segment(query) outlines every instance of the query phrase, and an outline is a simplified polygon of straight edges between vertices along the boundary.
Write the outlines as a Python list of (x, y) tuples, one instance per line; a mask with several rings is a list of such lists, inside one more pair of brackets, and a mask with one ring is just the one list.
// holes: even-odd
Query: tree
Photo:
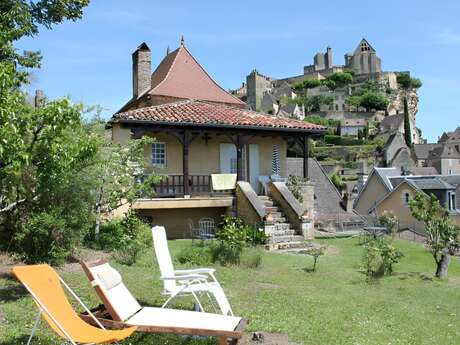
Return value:
[(305, 107), (307, 112), (311, 112), (320, 111), (321, 105), (328, 105), (328, 106), (332, 105), (334, 100), (332, 96), (324, 95), (315, 95), (313, 96), (307, 96), (300, 98), (299, 99), (300, 102), (304, 104)]
[(295, 84), (294, 84), (293, 88), (296, 90), (300, 91), (302, 90), (314, 88), (320, 86), (321, 86), (321, 81), (318, 79), (312, 78), (308, 78), (304, 80)]
[(425, 225), (425, 230), (428, 236), (427, 244), (436, 264), (436, 271), (435, 276), (439, 278), (446, 278), (448, 273), (448, 269), (452, 255), (457, 253), (459, 246), (459, 229), (454, 226), (449, 216), (449, 212), (444, 208), (440, 204), (436, 197), (432, 194), (428, 196), (422, 193), (417, 193), (413, 199), (409, 203), (410, 209), (414, 218), (421, 222)]
[(404, 105), (404, 138), (407, 146), (410, 148), (413, 146), (412, 140), (410, 116), (408, 109), (408, 104), (407, 97), (404, 97), (403, 103)]
[(404, 135), (406, 143), (408, 147), (412, 147), (412, 138), (411, 129), (410, 116), (408, 108), (408, 92), (412, 90), (420, 88), (422, 86), (422, 82), (417, 78), (411, 78), (409, 73), (401, 73), (397, 75), (397, 83), (404, 91), (403, 107), (404, 109)]
[(96, 151), (96, 146), (89, 135), (84, 131), (82, 117), (83, 106), (73, 104), (67, 99), (60, 99), (50, 102), (45, 102), (41, 108), (35, 108), (26, 103), (26, 95), (20, 89), (28, 81), (29, 69), (40, 67), (41, 55), (37, 52), (18, 52), (13, 43), (24, 37), (37, 35), (39, 24), (49, 29), (54, 25), (66, 20), (75, 20), (81, 17), (83, 7), (89, 3), (84, 0), (47, 0), (37, 1), (3, 0), (0, 5), (0, 200), (0, 233), (2, 246), (16, 250), (27, 261), (51, 261), (61, 259), (69, 250), (73, 249), (74, 240), (78, 240), (91, 216), (87, 206), (91, 204), (91, 191), (84, 176), (80, 172), (91, 163)]
[(401, 88), (405, 90), (416, 89), (421, 88), (422, 84), (421, 80), (417, 78), (411, 78), (409, 73), (401, 73), (397, 75), (397, 82), (400, 86)]
[(387, 98), (380, 93), (378, 92), (368, 90), (364, 92), (360, 97), (359, 95), (359, 106), (364, 107), (367, 111), (376, 110), (386, 110), (389, 102)]
[(347, 72), (336, 72), (324, 79), (322, 82), (323, 85), (327, 86), (330, 90), (334, 90), (338, 88), (342, 88), (352, 83), (353, 81), (353, 77), (351, 73)]
[(154, 197), (154, 191), (153, 185), (159, 181), (160, 177), (152, 172), (148, 173), (147, 170), (145, 156), (145, 147), (153, 143), (153, 138), (147, 137), (137, 140), (129, 140), (125, 145), (113, 143), (110, 138), (105, 127), (105, 122), (100, 120), (97, 116), (88, 124), (88, 131), (95, 136), (98, 144), (98, 150), (94, 165), (90, 167), (86, 173), (92, 179), (93, 191), (95, 197), (94, 204), (95, 218), (94, 235), (98, 237), (101, 220), (101, 214), (121, 206), (126, 203), (131, 203), (136, 199), (140, 197)]

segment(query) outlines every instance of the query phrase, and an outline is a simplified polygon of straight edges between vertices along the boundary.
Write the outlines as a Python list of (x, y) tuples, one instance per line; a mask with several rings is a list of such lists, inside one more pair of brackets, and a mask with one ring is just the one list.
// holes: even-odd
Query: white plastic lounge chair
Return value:
[(223, 315), (233, 315), (232, 309), (224, 292), (214, 274), (215, 270), (211, 268), (201, 268), (185, 270), (174, 270), (173, 265), (168, 246), (165, 228), (161, 226), (154, 226), (152, 232), (155, 252), (161, 275), (160, 279), (163, 281), (164, 289), (163, 294), (170, 296), (162, 307), (164, 307), (177, 296), (192, 295), (195, 299), (201, 311), (204, 311), (203, 307), (198, 296), (204, 294), (212, 301), (210, 294), (213, 295)]
[[(161, 333), (169, 333), (185, 335), (212, 336), (219, 338), (219, 344), (226, 344), (229, 337), (234, 344), (241, 337), (248, 321), (239, 317), (199, 312), (153, 307), (142, 307), (125, 286), (119, 273), (105, 260), (101, 259), (93, 262), (81, 262), (82, 267), (104, 304), (105, 308), (94, 313), (99, 323), (109, 328), (119, 328), (129, 326), (136, 326), (138, 332)], [(92, 324), (91, 318), (86, 315), (80, 315), (86, 321)]]

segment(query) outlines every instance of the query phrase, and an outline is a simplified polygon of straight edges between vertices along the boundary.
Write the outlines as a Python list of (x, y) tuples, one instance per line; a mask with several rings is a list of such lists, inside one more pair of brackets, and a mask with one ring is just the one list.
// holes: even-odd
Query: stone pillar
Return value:
[(305, 239), (314, 239), (315, 210), (314, 193), (314, 184), (309, 182), (304, 182), (301, 187), (301, 192), (303, 200), (301, 205), (305, 208), (305, 212), (302, 218), (302, 223), (301, 225), (302, 229), (302, 233)]

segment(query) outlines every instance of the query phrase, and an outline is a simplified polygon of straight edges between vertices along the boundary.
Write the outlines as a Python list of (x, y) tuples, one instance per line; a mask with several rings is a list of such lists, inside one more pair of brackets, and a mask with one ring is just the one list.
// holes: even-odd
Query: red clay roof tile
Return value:
[(257, 127), (269, 129), (297, 129), (301, 131), (311, 131), (322, 132), (326, 130), (325, 127), (294, 119), (272, 117), (266, 114), (217, 103), (193, 100), (185, 100), (177, 102), (135, 109), (120, 113), (114, 115), (113, 121), (126, 120), (167, 123), (172, 124), (178, 124), (215, 125), (219, 128), (219, 125), (241, 127)]
[(186, 48), (182, 43), (179, 48), (167, 55), (158, 66), (152, 75), (151, 79), (152, 87), (147, 94), (154, 95), (175, 97), (183, 99), (195, 99), (244, 106), (244, 102), (227, 92), (216, 83)]

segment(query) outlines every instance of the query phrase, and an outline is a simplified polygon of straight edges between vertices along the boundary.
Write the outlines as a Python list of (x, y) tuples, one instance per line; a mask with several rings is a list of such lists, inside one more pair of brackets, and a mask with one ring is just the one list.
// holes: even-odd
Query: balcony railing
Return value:
[[(162, 180), (158, 183), (154, 185), (155, 192), (157, 197), (176, 197), (184, 195), (183, 180), (183, 174), (170, 174), (168, 175), (164, 175)], [(211, 190), (211, 180), (210, 175), (189, 174), (189, 188), (190, 194), (195, 195), (206, 194), (210, 194)]]

